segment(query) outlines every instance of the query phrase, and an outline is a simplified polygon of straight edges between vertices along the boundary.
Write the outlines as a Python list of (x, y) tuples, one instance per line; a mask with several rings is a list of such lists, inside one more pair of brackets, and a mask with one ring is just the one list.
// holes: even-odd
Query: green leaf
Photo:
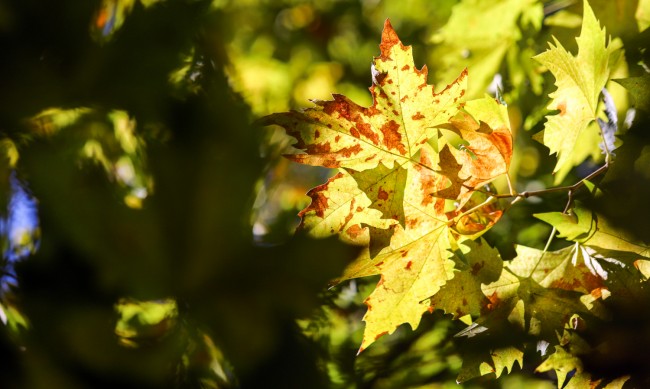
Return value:
[(386, 168), (383, 164), (379, 164), (376, 168), (359, 172), (351, 170), (348, 170), (356, 182), (358, 187), (370, 198), (371, 202), (369, 207), (381, 211), (383, 217), (396, 220), (404, 227), (404, 193), (407, 177), (407, 170), (397, 164), (393, 169)]
[(635, 103), (635, 107), (650, 113), (650, 74), (644, 74), (643, 76), (620, 79), (613, 80), (620, 84), (628, 90), (633, 97)]
[(559, 236), (578, 242), (583, 245), (599, 249), (609, 250), (623, 252), (629, 252), (642, 257), (650, 258), (650, 247), (638, 242), (624, 232), (611, 226), (604, 218), (598, 216), (591, 211), (581, 206), (578, 202), (577, 205), (572, 211), (571, 216), (558, 212), (554, 212), (539, 214), (535, 214), (534, 216), (556, 227), (560, 234)]
[(512, 372), (515, 363), (519, 364), (520, 368), (523, 367), (523, 359), (524, 353), (519, 348), (512, 346), (492, 350), (488, 353), (482, 354), (463, 354), (463, 364), (457, 378), (457, 383), (462, 383), (474, 378), (493, 373), (498, 378), (503, 374), (504, 370), (508, 373)]
[[(484, 293), (491, 302), (487, 307), (495, 317), (506, 316), (508, 321), (533, 335), (541, 335), (543, 339), (552, 340), (556, 331), (562, 328), (569, 318), (576, 313), (595, 314), (599, 313), (590, 311), (592, 307), (584, 304), (580, 297), (596, 293), (605, 285), (599, 276), (593, 274), (575, 247), (569, 247), (553, 252), (548, 252), (517, 245), (517, 256), (504, 269), (499, 280), (481, 287)], [(484, 320), (489, 321), (490, 313)]]
[(575, 371), (575, 375), (569, 379), (574, 382), (577, 381), (582, 384), (587, 383), (587, 385), (590, 381), (583, 373), (583, 367), (579, 358), (567, 352), (560, 346), (555, 346), (555, 352), (534, 370), (535, 372), (540, 373), (554, 370), (557, 376), (558, 388), (563, 388), (566, 382), (568, 373)]
[[(607, 43), (605, 30), (601, 28), (590, 7), (589, 3), (585, 0), (581, 35), (576, 39), (578, 44), (578, 55), (574, 56), (564, 48), (557, 38), (547, 51), (533, 58), (548, 68), (555, 77), (557, 90), (549, 95), (553, 99), (547, 109), (560, 111), (558, 114), (548, 115), (543, 134), (543, 142), (550, 150), (551, 154), (556, 153), (559, 158), (553, 172), (557, 173), (561, 170), (566, 175), (566, 166), (572, 167), (575, 163), (571, 157), (576, 147), (580, 147), (578, 140), (590, 123), (596, 119), (600, 92), (610, 77), (610, 56), (614, 53), (615, 47)], [(560, 181), (565, 177), (558, 175), (555, 182)], [(592, 144), (593, 148), (597, 149), (597, 144)]]
[[(501, 64), (507, 55), (519, 56), (516, 42), (523, 37), (519, 22), (525, 26), (529, 24), (539, 29), (543, 15), (542, 4), (535, 0), (465, 0), (457, 3), (452, 10), (452, 14), (447, 23), (432, 39), (437, 44), (430, 56), (430, 60), (435, 66), (435, 79), (449, 82), (455, 78), (455, 67), (466, 66), (472, 74), (472, 80), (467, 94), (471, 97), (481, 96), (500, 69)], [(527, 67), (525, 62), (532, 62), (529, 57), (524, 57), (522, 62), (516, 64), (514, 71), (519, 71), (522, 66)]]
[(440, 309), (447, 313), (451, 314), (456, 318), (462, 317), (468, 314), (476, 318), (489, 301), (483, 293), (481, 285), (496, 281), (501, 273), (503, 266), (503, 262), (497, 250), (490, 247), (485, 240), (481, 239), (477, 241), (466, 241), (460, 245), (462, 251), (455, 256), (457, 270), (453, 279), (449, 280), (430, 301), (431, 307), (435, 309)]
[[(573, 334), (568, 339), (568, 343), (565, 347), (559, 346), (555, 346), (555, 352), (551, 355), (541, 364), (535, 370), (536, 373), (540, 373), (554, 370), (557, 376), (557, 384), (559, 389), (576, 389), (602, 387), (605, 389), (622, 389), (624, 384), (630, 379), (630, 376), (623, 376), (616, 378), (609, 382), (606, 386), (601, 386), (604, 384), (603, 379), (594, 378), (590, 372), (586, 371), (581, 360), (577, 354), (583, 354), (589, 352), (580, 346), (572, 348), (573, 344), (583, 342), (577, 335)], [(571, 373), (571, 377), (566, 377)], [(571, 351), (566, 350), (571, 348)]]

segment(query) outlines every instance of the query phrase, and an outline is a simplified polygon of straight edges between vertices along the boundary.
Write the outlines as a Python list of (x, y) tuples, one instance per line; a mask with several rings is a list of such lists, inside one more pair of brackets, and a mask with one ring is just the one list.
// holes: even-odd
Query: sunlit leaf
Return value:
[(568, 215), (558, 212), (554, 212), (539, 214), (535, 214), (536, 217), (556, 227), (560, 234), (559, 236), (572, 240), (593, 248), (633, 253), (646, 258), (650, 258), (650, 248), (644, 244), (627, 235), (622, 231), (613, 227), (603, 218), (599, 218), (596, 214), (589, 210), (582, 207), (579, 205), (572, 210), (572, 215)]
[[(481, 96), (500, 69), (501, 64), (507, 54), (518, 57), (516, 42), (523, 36), (519, 22), (521, 17), (521, 23), (539, 29), (543, 15), (542, 4), (534, 0), (502, 0), (498, 1), (484, 0), (465, 0), (456, 4), (448, 21), (431, 39), (437, 44), (431, 55), (431, 61), (437, 66), (434, 70), (436, 79), (448, 82), (457, 74), (455, 68), (460, 65), (467, 67), (472, 75), (472, 81), (467, 92), (470, 97)], [(522, 57), (513, 70), (517, 72), (528, 66), (529, 58)], [(520, 73), (515, 77), (523, 77)]]
[[(560, 330), (573, 314), (580, 313), (595, 315), (600, 313), (590, 310), (593, 306), (588, 306), (581, 300), (582, 296), (594, 294), (598, 297), (605, 285), (603, 279), (592, 272), (575, 246), (552, 252), (547, 252), (522, 246), (517, 246), (517, 257), (505, 266), (499, 280), (482, 286), (483, 293), (491, 300), (487, 307), (496, 317), (505, 316), (510, 323), (531, 334), (552, 342), (556, 330)], [(485, 324), (490, 320), (488, 314)], [(491, 325), (483, 324), (489, 329)]]
[[(557, 90), (549, 95), (552, 99), (548, 109), (560, 111), (559, 113), (547, 116), (543, 136), (543, 143), (549, 148), (551, 153), (556, 153), (559, 158), (553, 172), (557, 172), (566, 167), (576, 163), (570, 159), (575, 148), (580, 145), (578, 141), (581, 135), (592, 121), (597, 120), (599, 95), (609, 78), (611, 70), (610, 57), (616, 48), (607, 39), (605, 30), (601, 28), (587, 1), (585, 1), (582, 29), (580, 37), (576, 38), (578, 45), (578, 55), (574, 56), (556, 39), (547, 51), (538, 55), (534, 58), (549, 69), (556, 79)], [(561, 181), (563, 177), (558, 175), (555, 182)], [(595, 143), (592, 147), (597, 148)]]
[(381, 273), (381, 279), (375, 290), (367, 299), (366, 327), (361, 351), (382, 335), (392, 333), (402, 322), (417, 328), (422, 314), (431, 309), (422, 301), (435, 295), (453, 275), (452, 247), (465, 236), (475, 237), (491, 227), (502, 214), (486, 212), (482, 217), (471, 218), (473, 210), (464, 208), (476, 188), (507, 172), (512, 152), (512, 142), (506, 108), (489, 97), (464, 103), (462, 98), (466, 91), (467, 72), (462, 72), (456, 81), (437, 93), (426, 83), (427, 69), (415, 69), (411, 48), (401, 43), (390, 23), (386, 22), (380, 47), (382, 53), (373, 63), (373, 106), (362, 108), (343, 96), (335, 95), (333, 101), (315, 101), (316, 107), (304, 111), (275, 114), (262, 118), (262, 124), (279, 124), (297, 140), (296, 147), (306, 152), (287, 156), (296, 162), (340, 168), (340, 172), (327, 183), (311, 190), (312, 203), (303, 211), (301, 228), (314, 236), (339, 235), (344, 240), (367, 247), (359, 258), (350, 265), (338, 281)]
[(456, 271), (453, 279), (449, 280), (430, 301), (431, 307), (435, 309), (440, 309), (447, 313), (453, 314), (455, 318), (461, 317), (469, 314), (473, 317), (477, 317), (489, 301), (481, 289), (481, 284), (488, 284), (497, 280), (502, 271), (503, 263), (497, 250), (493, 249), (483, 240), (477, 241), (466, 241), (461, 245), (462, 251), (455, 256), (456, 264)]

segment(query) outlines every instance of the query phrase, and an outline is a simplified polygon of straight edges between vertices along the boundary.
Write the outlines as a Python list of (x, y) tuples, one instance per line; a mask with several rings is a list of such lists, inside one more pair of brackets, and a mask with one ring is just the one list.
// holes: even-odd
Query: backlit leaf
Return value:
[(462, 252), (455, 255), (457, 271), (453, 279), (447, 282), (435, 296), (430, 299), (431, 308), (439, 309), (451, 314), (456, 318), (462, 317), (468, 314), (476, 318), (489, 301), (481, 289), (481, 284), (487, 284), (497, 280), (502, 271), (503, 263), (497, 250), (493, 249), (484, 240), (464, 242), (461, 246)]
[(549, 148), (551, 153), (557, 153), (558, 160), (553, 172), (557, 172), (566, 166), (576, 164), (571, 160), (571, 156), (578, 143), (578, 139), (592, 121), (596, 120), (598, 112), (598, 103), (600, 92), (609, 79), (611, 69), (610, 58), (615, 49), (614, 45), (608, 43), (605, 30), (601, 28), (590, 7), (588, 2), (584, 0), (584, 11), (581, 35), (576, 39), (578, 44), (578, 55), (574, 56), (564, 48), (556, 38), (554, 44), (550, 44), (550, 49), (534, 57), (539, 62), (550, 70), (556, 80), (557, 90), (549, 95), (553, 99), (547, 109), (560, 111), (558, 114), (548, 115), (543, 134), (543, 143)]
[(538, 335), (547, 340), (552, 341), (556, 330), (560, 330), (574, 313), (596, 314), (599, 312), (590, 312), (591, 306), (587, 306), (580, 297), (594, 295), (598, 298), (604, 285), (603, 280), (597, 275), (593, 274), (578, 251), (576, 247), (569, 247), (553, 252), (547, 252), (522, 246), (517, 246), (517, 257), (506, 266), (499, 280), (483, 286), (482, 290), (489, 300), (488, 310), (498, 317), (506, 316), (508, 321), (533, 335)]
[(270, 115), (260, 120), (263, 125), (277, 124), (297, 140), (296, 147), (304, 152), (287, 156), (293, 161), (340, 169), (327, 183), (309, 191), (312, 203), (300, 213), (302, 230), (317, 238), (338, 234), (342, 240), (366, 247), (337, 281), (379, 274), (381, 278), (375, 290), (367, 299), (366, 327), (361, 348), (365, 349), (382, 335), (392, 333), (400, 324), (407, 323), (416, 329), (423, 313), (431, 309), (426, 301), (437, 293), (446, 282), (454, 277), (452, 251), (459, 241), (475, 238), (491, 227), (501, 216), (501, 211), (486, 202), (484, 208), (470, 200), (477, 188), (507, 172), (512, 154), (512, 137), (506, 108), (490, 97), (464, 102), (462, 98), (466, 91), (467, 71), (463, 71), (455, 81), (437, 93), (426, 83), (427, 68), (415, 69), (411, 48), (401, 43), (388, 20), (382, 33), (381, 54), (373, 63), (372, 107), (365, 108), (338, 94), (330, 101), (315, 101), (315, 108)]
[(609, 225), (604, 218), (600, 218), (591, 211), (582, 207), (578, 204), (572, 211), (571, 216), (558, 212), (554, 212), (539, 214), (535, 214), (534, 216), (556, 227), (560, 234), (559, 236), (578, 242), (583, 245), (599, 249), (633, 253), (646, 258), (650, 258), (650, 247), (628, 236), (623, 232)]

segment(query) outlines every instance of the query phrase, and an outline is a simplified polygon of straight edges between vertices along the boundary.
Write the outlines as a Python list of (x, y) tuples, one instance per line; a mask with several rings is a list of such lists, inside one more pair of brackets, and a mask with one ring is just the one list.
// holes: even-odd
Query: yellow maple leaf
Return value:
[[(557, 153), (558, 160), (553, 172), (566, 171), (576, 162), (571, 157), (577, 146), (581, 135), (587, 131), (589, 124), (597, 119), (599, 95), (610, 77), (610, 57), (617, 47), (606, 41), (606, 32), (600, 25), (587, 1), (585, 0), (581, 35), (576, 39), (578, 44), (578, 55), (574, 56), (564, 48), (558, 40), (554, 38), (555, 44), (549, 43), (550, 49), (533, 58), (550, 70), (556, 80), (557, 90), (549, 95), (552, 99), (547, 109), (560, 111), (556, 114), (548, 115), (542, 138), (544, 143), (550, 150), (551, 154)], [(592, 148), (597, 149), (598, 145), (595, 141)]]
[(295, 162), (339, 168), (339, 172), (326, 183), (310, 190), (311, 204), (301, 212), (301, 229), (316, 237), (339, 235), (342, 240), (364, 246), (362, 253), (345, 271), (337, 282), (347, 279), (382, 274), (375, 291), (365, 300), (369, 310), (364, 318), (366, 324), (361, 351), (382, 335), (392, 333), (400, 324), (407, 323), (416, 329), (423, 313), (431, 308), (424, 301), (436, 294), (445, 283), (454, 276), (454, 262), (449, 258), (456, 240), (478, 236), (497, 221), (501, 212), (486, 211), (486, 218), (467, 218), (464, 210), (476, 188), (507, 172), (512, 152), (512, 141), (506, 108), (489, 97), (465, 103), (462, 98), (466, 91), (467, 71), (463, 71), (455, 81), (439, 92), (426, 83), (427, 69), (415, 69), (411, 47), (402, 45), (390, 23), (386, 21), (380, 46), (381, 54), (373, 62), (372, 106), (365, 108), (340, 95), (334, 95), (332, 101), (315, 101), (316, 106), (307, 110), (273, 114), (262, 119), (262, 123), (280, 125), (297, 140), (294, 146), (304, 152), (288, 155)]

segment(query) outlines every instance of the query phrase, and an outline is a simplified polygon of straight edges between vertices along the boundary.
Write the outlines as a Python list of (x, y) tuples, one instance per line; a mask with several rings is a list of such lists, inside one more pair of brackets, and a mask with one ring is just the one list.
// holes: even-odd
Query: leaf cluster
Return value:
[[(531, 58), (538, 64), (520, 70), (504, 58), (521, 55), (519, 43), (526, 31), (541, 31), (543, 22), (566, 27), (571, 15), (566, 10), (551, 18), (551, 5), (500, 2), (497, 6), (467, 1), (455, 6), (445, 27), (436, 37), (439, 53), (464, 48), (476, 56), (469, 65), (455, 80), (443, 74), (463, 62), (451, 55), (439, 56), (448, 63), (436, 69), (435, 78), (449, 84), (436, 90), (427, 83), (428, 68), (416, 69), (410, 47), (402, 44), (389, 21), (384, 25), (379, 55), (372, 64), (372, 104), (366, 109), (340, 94), (327, 101), (314, 100), (315, 107), (263, 117), (261, 124), (283, 126), (298, 151), (286, 156), (295, 162), (338, 169), (338, 174), (308, 192), (312, 203), (300, 212), (300, 231), (316, 237), (338, 236), (342, 241), (360, 246), (364, 249), (333, 284), (351, 279), (380, 275), (374, 291), (365, 298), (365, 326), (359, 353), (407, 322), (414, 331), (426, 314), (439, 310), (470, 325), (455, 336), (467, 338), (460, 352), (462, 362), (458, 382), (493, 373), (497, 378), (517, 365), (524, 367), (524, 356), (537, 361), (537, 372), (556, 370), (559, 387), (603, 386), (620, 388), (626, 381), (643, 382), (648, 378), (634, 367), (612, 371), (588, 370), (587, 363), (606, 356), (612, 341), (594, 331), (620, 319), (615, 313), (628, 297), (644, 299), (650, 249), (640, 228), (627, 229), (601, 210), (614, 202), (616, 189), (606, 183), (621, 174), (617, 162), (620, 143), (613, 134), (626, 131), (618, 117), (628, 104), (625, 94), (611, 79), (639, 71), (626, 63), (623, 47), (633, 51), (641, 49), (634, 33), (610, 38), (587, 1), (583, 2), (580, 34), (575, 41), (575, 56), (556, 37), (547, 50)], [(533, 108), (524, 126), (532, 129), (543, 125), (536, 116), (544, 117), (543, 130), (534, 137), (558, 157), (552, 168), (554, 187), (519, 192), (511, 177), (522, 167), (511, 168), (513, 151), (518, 164), (517, 143), (512, 141), (513, 124), (504, 103), (510, 99), (521, 109), (527, 94), (541, 95), (543, 70), (556, 79), (544, 112)], [(543, 212), (532, 215), (553, 227), (544, 249), (517, 245), (506, 260), (480, 236), (512, 214), (518, 201), (566, 192), (568, 200), (561, 212)], [(484, 73), (493, 63), (507, 63), (509, 77), (530, 80), (529, 89), (516, 86), (495, 98), (470, 99), (489, 84)], [(638, 86), (647, 75), (618, 80), (633, 96), (639, 117), (627, 125), (635, 132), (646, 123), (647, 107)], [(471, 6), (503, 14), (504, 23), (494, 27)], [(599, 166), (586, 174), (569, 174), (589, 157)], [(485, 40), (458, 31), (469, 23)], [(499, 185), (502, 194), (485, 185), (501, 176), (507, 176)], [(578, 177), (574, 185), (558, 186), (568, 176)], [(477, 70), (476, 83), (472, 85), (473, 69)], [(637, 15), (647, 6), (639, 4)]]

